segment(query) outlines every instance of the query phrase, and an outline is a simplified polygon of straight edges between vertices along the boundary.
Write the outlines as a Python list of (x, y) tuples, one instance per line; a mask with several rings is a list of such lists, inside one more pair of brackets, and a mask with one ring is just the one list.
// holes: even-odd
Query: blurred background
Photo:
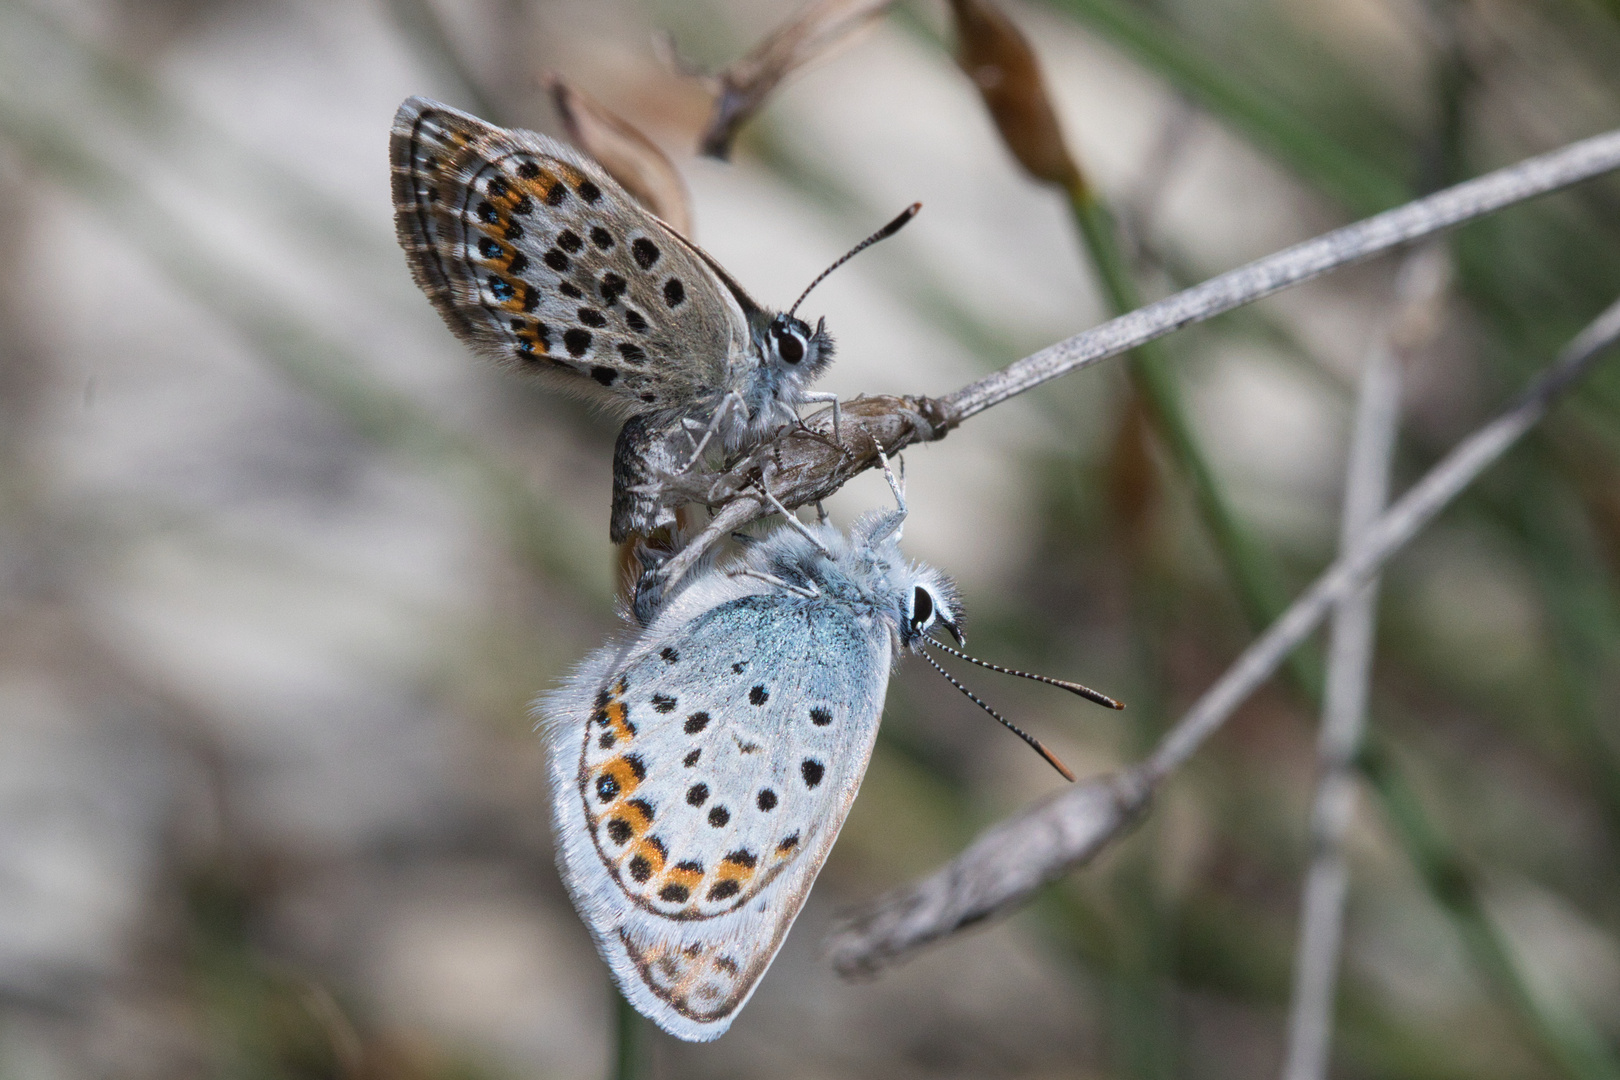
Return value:
[[(839, 358), (823, 389), (940, 394), (1112, 314), (1066, 194), (1022, 171), (956, 61), (948, 9), (912, 0), (786, 85), (741, 133), (731, 164), (693, 156), (712, 98), (654, 46), (666, 30), (685, 62), (718, 71), (794, 12), (785, 0), (0, 0), (0, 1077), (504, 1078), (529, 1077), (1224, 1077), (1276, 1075), (1282, 1053), (1313, 777), (1320, 648), (1262, 694), (1168, 787), (1148, 823), (1011, 920), (953, 939), (870, 983), (841, 983), (815, 952), (836, 915), (940, 864), (981, 828), (1063, 785), (1048, 767), (921, 665), (902, 665), (855, 811), (784, 951), (727, 1037), (695, 1047), (629, 1023), (553, 869), (543, 758), (525, 707), (614, 629), (614, 553), (606, 542), (612, 424), (476, 362), (413, 286), (392, 235), (386, 145), (402, 98), (424, 93), (506, 124), (559, 132), (541, 76), (556, 71), (646, 132), (676, 160), (691, 190), (696, 237), (766, 304), (785, 304), (836, 255), (915, 199), (926, 209), (909, 228), (831, 277), (806, 306), (839, 336)], [(1620, 372), (1603, 370), (1389, 567), (1370, 706), (1381, 762), (1356, 819), (1334, 1067), (1338, 1077), (1620, 1076)], [(1356, 373), (1391, 321), (1397, 257), (1367, 264), (1167, 339), (1161, 352), (1187, 419), (1178, 457), (1119, 360), (1040, 388), (909, 454), (908, 551), (961, 581), (978, 655), (1087, 682), (1130, 703), (1119, 716), (979, 671), (970, 683), (1087, 776), (1135, 759), (1334, 552)], [(1148, 299), (1426, 191), (1620, 124), (1620, 6), (1613, 0), (1009, 0), (1004, 9), (1035, 45), (1067, 144), (1115, 219), (1125, 276)], [(1405, 377), (1396, 491), (1493, 411), (1620, 290), (1620, 184), (1608, 178), (1470, 226), (1445, 242), (1446, 279), (1401, 353)], [(1254, 581), (1237, 580), (1185, 478), (1188, 455), (1203, 461), (1252, 547)], [(828, 504), (841, 524), (889, 497), (870, 472)]]

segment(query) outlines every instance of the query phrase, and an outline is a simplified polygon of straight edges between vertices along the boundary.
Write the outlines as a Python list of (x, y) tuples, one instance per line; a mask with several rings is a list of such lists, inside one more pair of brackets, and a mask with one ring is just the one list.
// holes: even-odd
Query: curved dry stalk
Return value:
[(774, 511), (756, 491), (763, 482), (786, 507), (793, 508), (826, 498), (860, 472), (875, 465), (877, 445), (892, 456), (911, 443), (939, 439), (969, 417), (1039, 385), (1328, 272), (1523, 201), (1620, 168), (1620, 129), (1512, 165), (1267, 256), (1059, 342), (938, 399), (920, 396), (861, 398), (844, 404), (838, 441), (827, 410), (718, 473), (670, 477), (661, 489), (666, 506), (701, 503), (717, 513), (709, 527), (663, 566), (663, 581), (679, 581), (713, 541)]
[(831, 931), (823, 948), (842, 974), (870, 973), (930, 942), (1021, 904), (1040, 885), (1086, 861), (1124, 831), (1158, 785), (1188, 759), (1277, 668), (1337, 604), (1346, 599), (1540, 419), (1608, 347), (1620, 340), (1620, 303), (1616, 301), (1564, 348), (1556, 362), (1499, 415), (1465, 439), (1365, 531), (1353, 550), (1341, 555), (1226, 671), (1183, 716), (1144, 762), (1120, 775), (1078, 785), (982, 834), (962, 855), (928, 877), (886, 895)]
[[(1354, 757), (1362, 742), (1375, 632), (1378, 577), (1377, 573), (1335, 608), (1318, 751), (1319, 774), (1311, 814), (1311, 861), (1305, 880), (1283, 1080), (1318, 1080), (1326, 1076), (1348, 880), (1344, 842), (1355, 808)], [(1395, 281), (1395, 312), (1369, 349), (1360, 379), (1356, 416), (1346, 472), (1340, 552), (1351, 553), (1386, 504), (1390, 469), (1398, 432), (1403, 360), (1422, 348), (1436, 333), (1450, 267), (1442, 248), (1431, 243), (1407, 256)]]
[(682, 176), (669, 157), (639, 129), (554, 73), (545, 78), (557, 112), (572, 142), (597, 162), (643, 205), (684, 236), (692, 236), (691, 200)]

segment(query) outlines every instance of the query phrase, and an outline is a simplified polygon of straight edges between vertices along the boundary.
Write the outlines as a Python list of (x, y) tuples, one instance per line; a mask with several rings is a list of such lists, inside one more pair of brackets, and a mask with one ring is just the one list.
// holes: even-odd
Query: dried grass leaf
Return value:
[(717, 76), (718, 87), (714, 113), (700, 143), (701, 153), (723, 160), (728, 159), (738, 129), (760, 109), (774, 89), (793, 71), (830, 51), (887, 9), (895, 0), (812, 0), (787, 22), (765, 37), (756, 47)]
[(685, 236), (691, 236), (692, 220), (690, 198), (681, 175), (667, 155), (635, 127), (604, 107), (601, 103), (554, 75), (547, 80), (556, 108), (570, 138), (579, 148), (592, 157), (637, 200)]

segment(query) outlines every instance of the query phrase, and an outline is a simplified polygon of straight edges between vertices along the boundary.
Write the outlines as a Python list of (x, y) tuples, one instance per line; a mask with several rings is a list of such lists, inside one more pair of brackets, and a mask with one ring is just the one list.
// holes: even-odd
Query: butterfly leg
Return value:
[[(691, 470), (698, 462), (704, 449), (720, 428), (728, 411), (735, 407), (746, 408), (746, 403), (738, 392), (732, 391), (724, 397), (706, 426), (702, 438), (696, 441), (690, 458), (679, 471), (684, 472)], [(687, 428), (689, 437), (692, 429)]]
[(832, 407), (833, 421), (833, 437), (835, 442), (841, 443), (841, 412), (838, 396), (831, 392), (806, 392), (801, 395), (801, 399), (805, 402), (830, 402)]
[(898, 504), (898, 510), (902, 517), (908, 514), (908, 509), (904, 494), (904, 459), (901, 459), (901, 472), (898, 480), (890, 465), (887, 455), (880, 449), (876, 452), (884, 475)]
[(763, 478), (758, 481), (759, 490), (776, 511), (786, 519), (787, 523), (811, 541), (824, 555), (831, 557), (832, 553), (823, 541), (778, 500), (769, 490)]

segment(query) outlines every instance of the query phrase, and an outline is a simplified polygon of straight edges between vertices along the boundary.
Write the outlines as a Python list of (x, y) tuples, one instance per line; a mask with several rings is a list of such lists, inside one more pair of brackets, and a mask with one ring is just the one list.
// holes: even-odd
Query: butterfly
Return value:
[[(899, 656), (929, 645), (972, 660), (929, 635), (937, 625), (962, 642), (964, 619), (958, 589), (940, 570), (907, 561), (897, 547), (906, 515), (904, 496), (884, 463), (899, 509), (864, 515), (846, 536), (828, 525), (791, 524), (746, 547), (739, 562), (697, 570), (626, 638), (600, 649), (537, 707), (549, 752), (558, 864), (571, 896), (624, 995), (640, 1012), (682, 1040), (710, 1041), (726, 1031), (777, 954), (850, 810), (874, 746), (892, 666)], [(1118, 703), (1076, 684), (1029, 675), (1114, 706)], [(1070, 778), (1074, 778), (1037, 740), (1012, 728)]]
[[(456, 337), (478, 352), (626, 417), (615, 451), (611, 537), (615, 543), (674, 523), (673, 513), (657, 498), (659, 476), (695, 464), (712, 439), (729, 452), (751, 446), (797, 419), (798, 406), (837, 398), (808, 389), (834, 358), (834, 342), (822, 319), (813, 329), (793, 313), (765, 309), (713, 258), (639, 204), (597, 164), (570, 148), (533, 131), (504, 129), (423, 97), (409, 98), (393, 121), (390, 149), (395, 228), (414, 278)], [(895, 231), (915, 212), (913, 208), (856, 250)]]

